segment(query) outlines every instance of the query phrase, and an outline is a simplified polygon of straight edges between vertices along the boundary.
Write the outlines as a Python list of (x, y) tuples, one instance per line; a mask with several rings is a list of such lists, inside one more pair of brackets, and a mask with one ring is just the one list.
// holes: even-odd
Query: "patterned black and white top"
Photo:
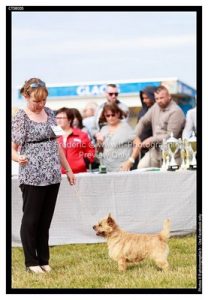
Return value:
[(12, 140), (15, 144), (20, 145), (20, 154), (26, 155), (28, 159), (28, 163), (23, 166), (19, 166), (19, 184), (25, 184), (39, 186), (43, 186), (53, 184), (60, 183), (61, 180), (60, 161), (58, 149), (58, 144), (56, 139), (35, 143), (31, 142), (37, 141), (41, 141), (55, 136), (50, 126), (56, 125), (53, 111), (50, 109), (45, 107), (44, 109), (48, 116), (47, 122), (37, 122), (30, 120), (24, 110), (20, 109), (15, 116), (12, 121)]

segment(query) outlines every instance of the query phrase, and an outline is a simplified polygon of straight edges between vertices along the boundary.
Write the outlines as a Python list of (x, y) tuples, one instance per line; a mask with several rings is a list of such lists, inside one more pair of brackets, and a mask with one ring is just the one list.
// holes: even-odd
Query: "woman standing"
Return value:
[(109, 104), (107, 103), (104, 107), (102, 112), (101, 119), (106, 122), (107, 120), (107, 125), (102, 128), (99, 133), (96, 134), (96, 138), (98, 143), (98, 146), (103, 148), (103, 159), (102, 163), (106, 166), (108, 172), (117, 171), (129, 171), (131, 168), (140, 151), (140, 139), (136, 135), (133, 130), (128, 123), (122, 120), (123, 113), (116, 103)]
[(12, 125), (12, 160), (19, 162), (19, 181), (23, 199), (23, 215), (20, 232), (25, 259), (26, 270), (35, 273), (40, 273), (52, 271), (49, 265), (49, 248), (48, 244), (49, 236), (49, 229), (53, 215), (61, 179), (60, 164), (65, 168), (68, 180), (71, 185), (75, 184), (75, 177), (67, 161), (61, 148), (58, 144), (51, 127), (56, 125), (55, 119), (53, 111), (45, 106), (48, 93), (45, 83), (36, 77), (26, 81), (20, 91), (27, 103), (27, 107), (18, 111), (13, 120)]

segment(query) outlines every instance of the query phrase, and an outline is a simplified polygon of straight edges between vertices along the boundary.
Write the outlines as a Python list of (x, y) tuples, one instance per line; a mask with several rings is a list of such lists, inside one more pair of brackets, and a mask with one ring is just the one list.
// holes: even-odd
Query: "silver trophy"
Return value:
[(175, 159), (175, 155), (179, 149), (179, 143), (177, 139), (173, 137), (173, 132), (171, 132), (170, 138), (167, 140), (168, 150), (169, 151), (170, 159), (168, 166), (168, 170), (171, 171), (177, 170), (179, 167), (180, 166), (176, 163)]
[(186, 170), (187, 168), (186, 159), (187, 161), (186, 151), (187, 153), (186, 146), (186, 141), (181, 139), (179, 139), (179, 146), (181, 158), (181, 165), (179, 169), (180, 170)]
[(186, 169), (189, 169), (190, 162), (192, 159), (192, 155), (191, 153), (189, 144), (187, 139), (184, 139), (183, 141), (185, 148), (185, 163)]
[(189, 163), (189, 169), (193, 170), (197, 169), (196, 152), (197, 154), (197, 141), (194, 130), (192, 133), (192, 135), (188, 140), (189, 150), (191, 153), (191, 159)]
[(160, 148), (162, 152), (162, 163), (161, 170), (167, 171), (169, 162), (169, 156), (168, 145), (165, 139), (163, 139), (163, 141), (161, 145), (160, 144)]

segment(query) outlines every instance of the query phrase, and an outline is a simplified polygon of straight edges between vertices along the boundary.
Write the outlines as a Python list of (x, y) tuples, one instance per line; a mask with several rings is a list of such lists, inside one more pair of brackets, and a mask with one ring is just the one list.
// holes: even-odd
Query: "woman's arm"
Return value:
[(123, 163), (122, 163), (121, 167), (121, 171), (129, 171), (134, 163), (136, 158), (137, 158), (141, 150), (141, 140), (137, 137), (133, 140), (133, 144), (132, 153), (128, 160)]
[(16, 144), (12, 142), (12, 160), (19, 163), (20, 165), (24, 165), (28, 163), (28, 158), (24, 155), (19, 155), (18, 152), (19, 145)]
[(90, 168), (90, 164), (92, 164), (95, 158), (95, 148), (88, 136), (88, 134), (83, 134), (81, 139), (82, 141), (82, 147), (79, 152), (81, 156), (83, 156), (84, 161), (87, 169)]
[(71, 185), (74, 185), (76, 183), (76, 179), (68, 162), (66, 158), (62, 148), (61, 145), (58, 145), (59, 149), (59, 153), (61, 165), (66, 171), (66, 174), (69, 181)]

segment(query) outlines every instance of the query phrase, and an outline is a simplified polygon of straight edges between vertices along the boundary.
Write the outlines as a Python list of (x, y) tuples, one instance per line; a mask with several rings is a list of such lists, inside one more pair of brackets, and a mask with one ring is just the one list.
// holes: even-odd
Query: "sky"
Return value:
[(58, 83), (63, 84), (70, 84), (89, 81), (103, 81), (110, 82), (114, 80), (148, 79), (172, 77), (176, 77), (195, 88), (196, 84), (196, 17), (195, 12), (120, 12), (88, 12), (13, 12), (12, 17), (12, 82), (13, 88), (20, 86), (28, 79), (32, 77), (38, 77), (42, 79), (48, 84)]

